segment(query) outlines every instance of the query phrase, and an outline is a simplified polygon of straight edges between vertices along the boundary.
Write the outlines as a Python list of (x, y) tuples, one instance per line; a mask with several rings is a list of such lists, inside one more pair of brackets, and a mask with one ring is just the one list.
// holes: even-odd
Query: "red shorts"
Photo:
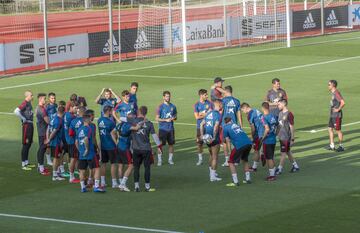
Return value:
[(260, 143), (260, 139), (259, 138), (255, 138), (253, 142), (253, 149), (256, 151), (260, 151), (261, 146)]
[(60, 158), (60, 156), (62, 153), (62, 149), (60, 145), (58, 145), (55, 147), (52, 146), (50, 147), (51, 151), (51, 156), (55, 158)]

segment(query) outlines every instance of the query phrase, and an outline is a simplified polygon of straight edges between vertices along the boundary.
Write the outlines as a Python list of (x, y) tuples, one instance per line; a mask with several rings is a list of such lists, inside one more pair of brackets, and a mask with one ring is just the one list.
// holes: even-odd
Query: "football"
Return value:
[(209, 144), (211, 142), (212, 138), (213, 137), (209, 134), (205, 134), (204, 136), (203, 134), (202, 140), (205, 142), (203, 143)]

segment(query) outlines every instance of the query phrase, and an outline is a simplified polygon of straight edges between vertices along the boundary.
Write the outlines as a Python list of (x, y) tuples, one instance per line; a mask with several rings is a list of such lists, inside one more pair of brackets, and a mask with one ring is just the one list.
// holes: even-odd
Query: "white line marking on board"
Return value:
[(148, 228), (134, 227), (118, 225), (109, 224), (105, 224), (88, 222), (76, 221), (59, 219), (42, 217), (38, 217), (19, 215), (0, 213), (0, 216), (5, 217), (14, 218), (27, 219), (43, 221), (52, 222), (56, 222), (72, 224), (83, 225), (112, 228), (123, 229), (139, 231), (148, 232), (170, 233), (183, 233), (181, 232), (167, 230), (164, 230)]
[(173, 62), (171, 63), (161, 64), (157, 65), (149, 66), (134, 68), (127, 69), (121, 70), (98, 73), (87, 75), (76, 76), (65, 78), (50, 80), (37, 82), (25, 84), (16, 85), (12, 86), (4, 87), (0, 87), (0, 90), (15, 89), (13, 88), (26, 87), (36, 85), (52, 83), (65, 81), (79, 79), (85, 78), (98, 76), (115, 73), (119, 73), (133, 71), (148, 69), (156, 68), (164, 66), (168, 66), (181, 63), (183, 62)]
[(339, 62), (352, 60), (359, 59), (360, 57), (360, 56), (354, 56), (352, 57), (344, 58), (326, 61), (314, 63), (307, 64), (289, 67), (271, 70), (254, 73), (247, 74), (234, 76), (225, 78), (223, 79), (227, 80), (240, 78), (254, 76), (259, 75), (272, 73), (286, 71), (291, 70), (304, 68), (316, 66), (320, 65), (324, 65)]
[[(304, 130), (299, 130), (299, 132), (308, 133), (313, 133), (311, 134), (316, 133), (326, 131), (329, 129), (327, 128), (322, 128), (320, 129)], [(353, 122), (341, 125), (343, 126), (341, 127), (345, 127), (355, 125), (360, 124), (360, 121), (356, 121), (358, 122)]]

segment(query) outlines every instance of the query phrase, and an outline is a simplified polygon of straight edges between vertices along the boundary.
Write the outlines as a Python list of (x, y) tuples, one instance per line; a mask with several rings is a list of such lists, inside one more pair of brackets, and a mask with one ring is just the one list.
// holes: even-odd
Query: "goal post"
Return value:
[(194, 51), (224, 48), (227, 47), (246, 47), (252, 45), (256, 45), (267, 48), (290, 47), (291, 19), (290, 5), (289, 0), (211, 0), (199, 2), (194, 0), (182, 0), (178, 2), (172, 2), (170, 1), (162, 5), (140, 5), (137, 32), (137, 38), (135, 46), (136, 50), (136, 58), (141, 59), (151, 57), (157, 57), (167, 55), (175, 55), (184, 62), (188, 62), (188, 53)]

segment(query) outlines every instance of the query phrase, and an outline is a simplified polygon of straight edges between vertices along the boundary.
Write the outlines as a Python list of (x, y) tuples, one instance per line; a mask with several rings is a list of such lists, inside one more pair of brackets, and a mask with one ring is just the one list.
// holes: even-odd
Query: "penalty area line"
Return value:
[(9, 214), (4, 213), (0, 213), (0, 217), (14, 218), (23, 219), (37, 220), (40, 221), (55, 222), (71, 224), (82, 225), (92, 226), (99, 227), (105, 227), (109, 228), (124, 229), (137, 231), (148, 232), (169, 233), (184, 233), (182, 232), (168, 230), (164, 230), (148, 228), (134, 227), (118, 225), (108, 224), (97, 223), (87, 222), (68, 220), (51, 218), (43, 217), (38, 217), (21, 215)]

